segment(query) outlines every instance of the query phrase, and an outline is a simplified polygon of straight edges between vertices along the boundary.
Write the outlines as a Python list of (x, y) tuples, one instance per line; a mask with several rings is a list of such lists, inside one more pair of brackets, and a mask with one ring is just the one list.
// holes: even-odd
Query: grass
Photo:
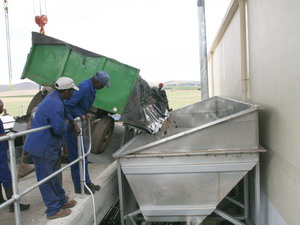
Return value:
[(4, 103), (4, 107), (7, 111), (7, 113), (13, 116), (21, 116), (26, 114), (26, 111), (30, 102), (32, 98), (33, 97), (20, 97), (16, 98), (15, 97), (11, 98), (2, 98), (2, 100)]
[(20, 98), (29, 97), (33, 98), (35, 96), (33, 95), (14, 95), (10, 96), (0, 96), (0, 98)]
[(200, 89), (200, 87), (194, 86), (167, 86), (163, 88), (166, 90), (196, 90)]
[(175, 109), (181, 108), (188, 105), (192, 104), (201, 100), (201, 91), (196, 89), (188, 90), (180, 89), (182, 90), (174, 89), (176, 90), (170, 89), (172, 90), (168, 89), (166, 91), (168, 97), (169, 103), (169, 107)]
[[(168, 95), (169, 104), (170, 108), (173, 108), (173, 110), (189, 105), (201, 100), (201, 91), (196, 89), (198, 88), (196, 87), (179, 87), (174, 86), (174, 87), (167, 89), (166, 88), (167, 97)], [(19, 95), (9, 96), (0, 96), (4, 103), (4, 108), (6, 108), (9, 114), (13, 116), (20, 116), (25, 115), (26, 111), (31, 100), (33, 96), (34, 95), (27, 95), (29, 94), (24, 95), (18, 94)]]

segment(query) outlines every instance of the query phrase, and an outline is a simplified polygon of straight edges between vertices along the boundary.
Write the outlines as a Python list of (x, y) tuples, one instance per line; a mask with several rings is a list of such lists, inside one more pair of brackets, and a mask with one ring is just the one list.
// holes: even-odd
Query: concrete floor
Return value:
[[(105, 152), (97, 155), (92, 153), (87, 157), (90, 163), (89, 166), (90, 177), (95, 184), (101, 185), (101, 190), (95, 193), (95, 200), (97, 219), (97, 224), (99, 223), (106, 213), (106, 212), (118, 197), (116, 163), (112, 155), (120, 146), (123, 128), (121, 124), (115, 123), (115, 129), (109, 144)], [(63, 172), (63, 187), (70, 199), (74, 199), (77, 201), (77, 205), (72, 209), (72, 213), (67, 217), (59, 219), (51, 220), (46, 219), (45, 211), (46, 209), (42, 199), (38, 187), (29, 193), (22, 198), (21, 202), (28, 204), (30, 204), (30, 209), (21, 213), (22, 225), (37, 225), (46, 224), (50, 225), (65, 224), (93, 224), (93, 219), (92, 196), (86, 196), (83, 198), (79, 195), (74, 193), (73, 186), (70, 173), (70, 169), (68, 169)], [(20, 193), (32, 185), (36, 183), (36, 179), (35, 172), (19, 180), (19, 187)], [(14, 213), (9, 213), (7, 208), (0, 211), (0, 225), (11, 225), (15, 224)]]

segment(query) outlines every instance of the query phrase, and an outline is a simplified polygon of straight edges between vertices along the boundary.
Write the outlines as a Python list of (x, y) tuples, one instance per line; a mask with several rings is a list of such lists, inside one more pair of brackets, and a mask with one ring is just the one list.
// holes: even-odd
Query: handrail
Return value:
[[(84, 148), (82, 130), (81, 131), (81, 135), (78, 135), (78, 142), (77, 140), (78, 146), (78, 150), (79, 156), (82, 155), (82, 165), (80, 165), (80, 170), (82, 170), (83, 177), (82, 178), (84, 179), (81, 179), (81, 195), (83, 198), (84, 192), (84, 187), (88, 190), (92, 198), (93, 208), (94, 221), (94, 225), (98, 224), (97, 223), (96, 216), (96, 211), (94, 194), (93, 193), (86, 183), (86, 177), (85, 156), (87, 156), (91, 151), (91, 129), (89, 119), (88, 122), (88, 129), (89, 135), (88, 133), (89, 141), (89, 145), (88, 149), (86, 153), (84, 153)], [(80, 126), (81, 121), (79, 119), (78, 124), (80, 125), (78, 126), (82, 128), (81, 124)]]
[[(11, 171), (13, 190), (13, 195), (11, 199), (9, 199), (0, 205), (0, 210), (6, 207), (14, 202), (15, 212), (15, 219), (16, 225), (21, 225), (20, 202), (21, 197), (27, 194), (42, 184), (56, 176), (60, 173), (78, 162), (80, 166), (82, 160), (84, 166), (85, 157), (90, 153), (91, 149), (91, 132), (90, 119), (88, 119), (88, 129), (89, 145), (87, 153), (84, 153), (84, 149), (82, 133), (82, 125), (79, 117), (74, 120), (80, 125), (81, 132), (78, 136), (79, 143), (78, 146), (79, 147), (78, 152), (79, 153), (78, 158), (52, 174), (20, 193), (18, 189), (18, 183), (16, 175), (16, 162), (14, 141), (16, 137), (25, 136), (25, 135), (44, 130), (51, 128), (51, 126), (49, 125), (20, 132), (18, 133), (11, 133), (11, 132), (4, 136), (0, 137), (0, 141), (9, 141), (9, 151), (10, 157)], [(85, 180), (85, 175), (84, 171), (85, 167), (83, 166), (83, 170), (80, 170), (81, 181), (87, 187)], [(95, 208), (94, 197), (92, 194), (93, 199), (94, 215), (95, 219)], [(81, 197), (84, 197), (84, 189), (80, 189), (82, 194)], [(96, 224), (96, 219), (95, 222)]]

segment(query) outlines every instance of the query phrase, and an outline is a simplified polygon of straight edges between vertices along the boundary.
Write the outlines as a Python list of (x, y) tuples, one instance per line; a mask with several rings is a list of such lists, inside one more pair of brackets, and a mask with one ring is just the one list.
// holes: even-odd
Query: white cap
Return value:
[(73, 88), (73, 89), (78, 91), (79, 89), (74, 83), (74, 82), (71, 78), (67, 77), (61, 77), (56, 81), (55, 86), (55, 88), (58, 90), (65, 90)]

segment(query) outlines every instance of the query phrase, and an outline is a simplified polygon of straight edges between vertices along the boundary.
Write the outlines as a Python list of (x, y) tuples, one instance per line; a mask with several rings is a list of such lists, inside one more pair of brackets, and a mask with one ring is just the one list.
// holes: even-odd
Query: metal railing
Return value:
[(22, 225), (21, 219), (20, 208), (20, 201), (22, 197), (41, 185), (42, 184), (51, 179), (78, 162), (79, 166), (81, 185), (81, 198), (85, 197), (84, 186), (88, 189), (91, 194), (93, 200), (94, 216), (94, 221), (96, 224), (95, 205), (94, 198), (93, 194), (86, 184), (85, 181), (85, 157), (90, 153), (91, 149), (91, 131), (90, 120), (88, 120), (88, 132), (89, 144), (88, 151), (84, 154), (84, 148), (82, 130), (82, 124), (80, 118), (76, 118), (75, 120), (78, 124), (80, 128), (81, 132), (77, 137), (78, 149), (78, 158), (47, 177), (20, 193), (19, 192), (18, 182), (17, 177), (17, 167), (14, 140), (18, 137), (48, 129), (52, 127), (49, 125), (16, 133), (11, 132), (4, 136), (0, 137), (0, 141), (8, 141), (9, 147), (9, 154), (12, 180), (13, 194), (13, 198), (9, 199), (0, 205), (0, 210), (8, 206), (14, 202), (15, 218), (15, 225)]

